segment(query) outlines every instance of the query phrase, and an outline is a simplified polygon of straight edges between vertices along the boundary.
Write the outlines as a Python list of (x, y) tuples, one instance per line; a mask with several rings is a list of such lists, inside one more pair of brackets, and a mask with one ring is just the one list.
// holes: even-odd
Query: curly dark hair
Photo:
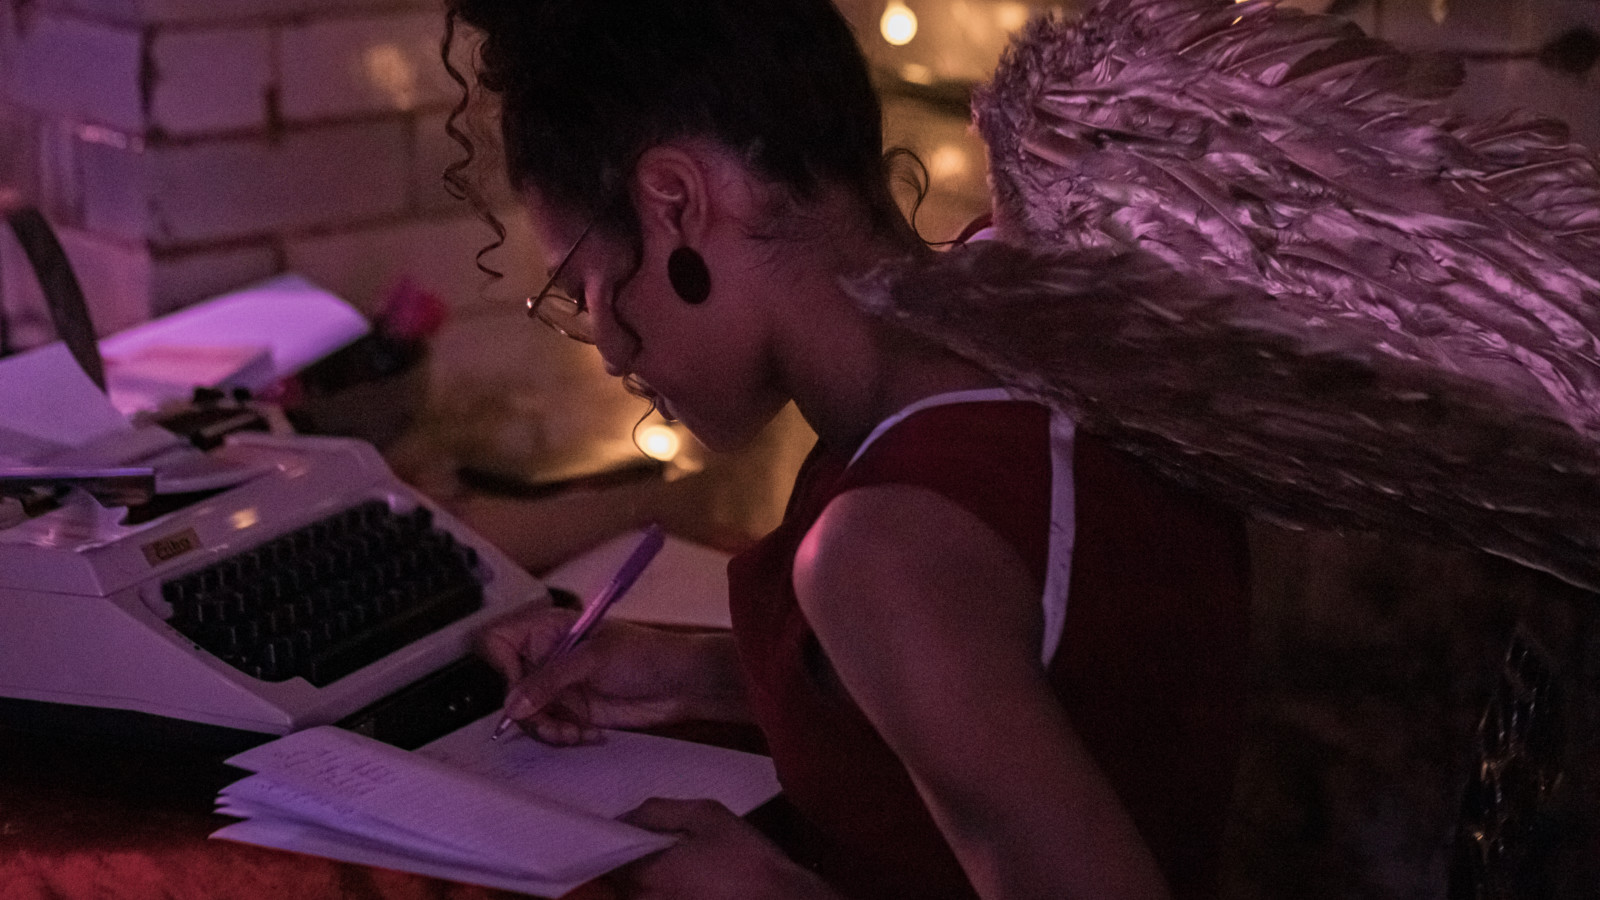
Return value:
[[(504, 233), (470, 171), (479, 154), (462, 125), (478, 89), (495, 99), (506, 174), (517, 192), (533, 187), (549, 202), (576, 215), (605, 218), (608, 225), (637, 235), (637, 221), (627, 198), (627, 181), (641, 152), (674, 138), (708, 137), (739, 153), (754, 170), (800, 199), (813, 198), (822, 186), (841, 186), (860, 200), (875, 231), (902, 236), (911, 232), (891, 192), (888, 174), (896, 153), (884, 154), (882, 112), (867, 64), (848, 24), (829, 0), (447, 0), (446, 32), (441, 50), (447, 70), (464, 91), (445, 128), (467, 153), (444, 174), (454, 194), (471, 202), (503, 239)], [(464, 74), (450, 61), (460, 24), (478, 32), (471, 72)]]

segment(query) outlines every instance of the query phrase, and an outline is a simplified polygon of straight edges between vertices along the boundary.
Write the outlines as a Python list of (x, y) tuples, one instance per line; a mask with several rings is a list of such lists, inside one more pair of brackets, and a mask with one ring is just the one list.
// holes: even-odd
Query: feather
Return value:
[(1567, 142), (1561, 125), (1527, 118), (1464, 119), (1438, 105), (1460, 71), (1435, 59), (1408, 57), (1335, 17), (1309, 15), (1262, 0), (1104, 0), (1076, 22), (1045, 15), (1028, 24), (974, 100), (974, 120), (990, 151), (996, 223), (1002, 239), (885, 266), (851, 287), (864, 307), (984, 364), (1006, 381), (1061, 408), (1172, 477), (1274, 520), (1299, 526), (1402, 530), (1463, 542), (1600, 590), (1600, 176), (1593, 153)]

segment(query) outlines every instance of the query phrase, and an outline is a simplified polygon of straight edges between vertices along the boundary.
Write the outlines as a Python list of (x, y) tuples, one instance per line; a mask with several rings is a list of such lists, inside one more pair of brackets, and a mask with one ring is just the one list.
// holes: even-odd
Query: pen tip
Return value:
[(512, 725), (514, 721), (508, 716), (504, 716), (497, 725), (491, 735), (491, 740), (499, 741)]

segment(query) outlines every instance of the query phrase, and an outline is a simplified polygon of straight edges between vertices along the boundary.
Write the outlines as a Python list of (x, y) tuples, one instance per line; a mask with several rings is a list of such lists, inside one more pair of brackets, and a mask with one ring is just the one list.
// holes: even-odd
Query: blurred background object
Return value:
[(426, 399), (428, 342), (448, 320), (449, 308), (443, 299), (403, 275), (387, 292), (368, 333), (303, 370), (281, 385), (273, 398), (283, 405), (289, 420), (300, 433), (359, 437), (384, 450), (409, 430)]

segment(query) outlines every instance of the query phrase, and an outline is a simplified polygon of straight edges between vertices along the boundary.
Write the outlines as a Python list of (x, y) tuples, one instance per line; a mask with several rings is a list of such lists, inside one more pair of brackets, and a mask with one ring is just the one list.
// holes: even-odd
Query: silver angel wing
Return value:
[(1453, 85), (1450, 65), (1405, 56), (1343, 21), (1258, 2), (1235, 4), (1215, 0), (1106, 0), (1075, 23), (1044, 17), (1022, 33), (974, 104), (976, 122), (989, 147), (1000, 241), (975, 243), (927, 260), (887, 266), (855, 286), (863, 305), (965, 354), (1184, 482), (1284, 524), (1353, 529), (1397, 529), (1470, 544), (1600, 590), (1600, 180), (1594, 155), (1566, 142), (1562, 125), (1525, 119), (1474, 121), (1450, 117), (1437, 102)]

